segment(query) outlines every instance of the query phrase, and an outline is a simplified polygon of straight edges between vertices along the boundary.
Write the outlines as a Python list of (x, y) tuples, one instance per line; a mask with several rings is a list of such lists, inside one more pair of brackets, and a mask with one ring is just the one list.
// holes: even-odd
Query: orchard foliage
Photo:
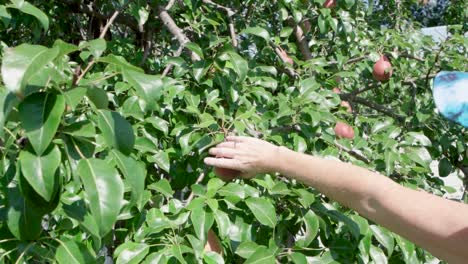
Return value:
[[(425, 263), (434, 257), (410, 242), (328, 199), (313, 189), (279, 175), (261, 175), (251, 180), (221, 181), (202, 161), (209, 147), (222, 141), (227, 133), (256, 136), (301, 152), (342, 160), (377, 171), (411, 188), (419, 188), (438, 195), (453, 192), (431, 171), (430, 163), (437, 160), (441, 177), (459, 171), (467, 172), (467, 130), (437, 115), (431, 93), (431, 79), (440, 70), (467, 71), (467, 44), (463, 34), (467, 24), (453, 24), (450, 39), (439, 44), (418, 32), (420, 27), (409, 11), (418, 7), (418, 1), (376, 1), (368, 6), (355, 0), (337, 0), (334, 8), (322, 8), (324, 0), (238, 1), (205, 0), (161, 1), (122, 0), (102, 1), (67, 0), (61, 1), (11, 0), (0, 5), (1, 74), (0, 85), (1, 160), (0, 197), (0, 263), (101, 263), (112, 259), (117, 263), (311, 263)], [(384, 54), (391, 63), (394, 73), (386, 83), (372, 78), (373, 65)], [(218, 235), (222, 250), (217, 252), (203, 250), (210, 230)], [(350, 125), (354, 131), (352, 139), (335, 136), (334, 127), (338, 121)], [(455, 1), (448, 20), (463, 16), (462, 1)]]

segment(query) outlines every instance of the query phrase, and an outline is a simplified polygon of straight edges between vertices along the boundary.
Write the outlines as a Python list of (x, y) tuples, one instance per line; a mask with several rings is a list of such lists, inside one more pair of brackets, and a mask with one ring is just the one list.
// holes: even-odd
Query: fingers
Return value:
[(227, 141), (236, 142), (247, 142), (251, 140), (252, 139), (251, 137), (241, 136), (227, 136), (226, 139)]
[(235, 157), (235, 156), (238, 152), (236, 149), (232, 148), (223, 148), (218, 146), (218, 147), (213, 148), (209, 149), (209, 154), (221, 158), (229, 158), (231, 159)]
[(218, 148), (235, 148), (239, 146), (239, 143), (230, 141), (227, 141), (220, 143), (215, 146)]
[(204, 163), (209, 166), (211, 166), (223, 168), (238, 170), (240, 170), (239, 162), (236, 160), (231, 159), (227, 158), (213, 158), (209, 157), (204, 159)]

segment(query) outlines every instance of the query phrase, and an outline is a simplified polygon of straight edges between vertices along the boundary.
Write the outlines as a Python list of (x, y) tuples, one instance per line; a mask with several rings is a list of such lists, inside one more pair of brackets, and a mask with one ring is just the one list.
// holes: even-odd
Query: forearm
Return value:
[(460, 263), (462, 259), (466, 260), (468, 256), (464, 246), (468, 244), (468, 206), (451, 201), (423, 192), (412, 190), (399, 185), (386, 177), (362, 168), (338, 161), (327, 160), (294, 152), (281, 147), (279, 154), (277, 171), (303, 182), (308, 185), (312, 186), (330, 198), (337, 201), (346, 206), (355, 210), (367, 218), (403, 236), (429, 251), (433, 254), (452, 263)]

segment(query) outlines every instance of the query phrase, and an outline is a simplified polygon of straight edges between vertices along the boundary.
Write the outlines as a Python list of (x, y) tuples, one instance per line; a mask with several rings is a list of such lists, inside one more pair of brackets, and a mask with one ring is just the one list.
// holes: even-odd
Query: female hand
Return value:
[(246, 178), (254, 177), (256, 174), (273, 172), (277, 171), (279, 162), (279, 153), (280, 147), (274, 145), (265, 141), (251, 137), (235, 136), (228, 136), (225, 141), (210, 149), (209, 153), (216, 157), (209, 157), (204, 159), (205, 164), (219, 168), (229, 169), (238, 171), (241, 177)]

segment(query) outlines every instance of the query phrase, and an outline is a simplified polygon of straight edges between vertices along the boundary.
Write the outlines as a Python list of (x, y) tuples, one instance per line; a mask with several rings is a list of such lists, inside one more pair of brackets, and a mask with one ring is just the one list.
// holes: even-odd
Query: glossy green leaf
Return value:
[(135, 136), (132, 127), (129, 122), (122, 117), (119, 113), (106, 110), (97, 110), (98, 118), (98, 126), (102, 133), (106, 143), (109, 147), (113, 147), (128, 156), (133, 149), (135, 141)]
[(251, 27), (244, 29), (242, 32), (246, 34), (252, 34), (262, 38), (268, 41), (270, 40), (270, 36), (269, 32), (265, 29), (260, 27)]
[(12, 1), (13, 4), (6, 6), (9, 8), (15, 8), (24, 13), (34, 16), (41, 24), (45, 32), (49, 29), (49, 20), (46, 14), (39, 9), (28, 2), (24, 1)]
[(381, 227), (374, 225), (370, 225), (370, 229), (379, 243), (383, 245), (387, 250), (388, 254), (388, 256), (391, 256), (393, 252), (394, 248), (394, 239), (389, 231), (388, 231), (382, 227)]
[(32, 240), (37, 239), (42, 231), (42, 225), (41, 227), (42, 219), (43, 215), (32, 207), (22, 196), (18, 188), (14, 187), (8, 189), (8, 202), (9, 200), (7, 215), (7, 225), (10, 231), (17, 239), (22, 240)]
[(251, 241), (244, 241), (238, 246), (235, 252), (238, 255), (245, 259), (247, 259), (260, 247), (266, 250), (266, 247), (257, 245), (255, 242)]
[(26, 98), (19, 106), (19, 116), (21, 123), (32, 146), (37, 155), (41, 155), (48, 147), (54, 137), (59, 125), (61, 121), (61, 118), (65, 108), (65, 101), (63, 96), (50, 93), (34, 93)]
[(201, 49), (199, 45), (193, 42), (190, 42), (186, 44), (185, 47), (189, 49), (196, 54), (201, 58), (203, 59), (204, 58), (202, 49)]
[(275, 256), (274, 252), (270, 249), (266, 249), (262, 247), (260, 247), (243, 263), (248, 264), (256, 264), (271, 263), (275, 263)]
[(290, 258), (294, 264), (306, 264), (308, 263), (305, 255), (301, 253), (296, 252), (292, 252), (294, 253), (291, 253)]
[(150, 247), (149, 245), (143, 243), (127, 242), (122, 244), (115, 250), (114, 255), (117, 259), (116, 264), (137, 264), (141, 262), (146, 256), (149, 253)]
[(61, 154), (59, 148), (56, 146), (50, 146), (40, 157), (31, 151), (25, 150), (20, 152), (19, 158), (22, 174), (35, 191), (48, 202), (52, 201), (57, 190), (58, 189), (56, 177), (56, 173), (61, 161)]
[(71, 110), (75, 110), (78, 105), (79, 105), (86, 94), (87, 93), (87, 89), (83, 87), (76, 87), (67, 91), (63, 92), (63, 95), (65, 99), (67, 105), (70, 106)]
[(32, 78), (49, 63), (55, 59), (59, 52), (58, 48), (49, 49), (45, 47), (37, 45), (22, 44), (22, 45), (13, 48), (9, 48), (4, 51), (1, 70), (2, 78), (6, 88), (13, 93), (20, 93)]
[(141, 200), (145, 187), (145, 181), (147, 172), (145, 166), (145, 164), (136, 160), (131, 157), (127, 157), (120, 152), (112, 149), (113, 158), (117, 165), (119, 169), (122, 173), (132, 189), (132, 202), (139, 203)]
[(370, 251), (370, 255), (375, 264), (387, 264), (388, 262), (387, 258), (381, 249), (375, 246), (371, 245)]
[(123, 195), (123, 183), (116, 169), (103, 160), (93, 159), (81, 159), (78, 165), (77, 171), (83, 183), (86, 196), (88, 201), (92, 216), (98, 225), (100, 235), (102, 236), (108, 233), (111, 229), (116, 221), (122, 205)]
[(3, 137), (4, 129), (4, 125), (6, 122), (10, 113), (13, 109), (19, 102), (16, 96), (13, 94), (9, 92), (4, 87), (0, 87), (0, 136)]
[(169, 173), (170, 171), (170, 159), (168, 153), (164, 151), (159, 151), (150, 158), (149, 159), (150, 162), (154, 162), (163, 170)]
[(231, 60), (230, 60), (232, 64), (233, 69), (237, 74), (240, 82), (244, 81), (244, 80), (247, 75), (249, 68), (247, 61), (241, 56), (237, 53), (233, 52), (229, 52), (228, 54)]
[(206, 241), (208, 231), (212, 225), (214, 221), (214, 218), (212, 213), (206, 212), (204, 208), (202, 207), (198, 207), (194, 209), (193, 209), (191, 213), (190, 218), (192, 222), (193, 227), (198, 238), (202, 241)]
[(215, 252), (211, 251), (204, 253), (203, 260), (208, 264), (223, 264), (225, 263), (223, 257), (219, 254)]
[(308, 247), (317, 235), (319, 227), (319, 221), (317, 215), (311, 210), (310, 210), (303, 216), (303, 221), (305, 225), (305, 232), (304, 236), (299, 237), (296, 243), (300, 246), (304, 247)]
[(134, 87), (136, 91), (138, 96), (145, 101), (147, 105), (147, 109), (156, 110), (157, 103), (155, 102), (161, 97), (163, 90), (164, 84), (162, 79), (160, 76), (150, 75), (134, 71), (124, 71), (123, 75), (126, 81)]
[(86, 95), (88, 98), (97, 109), (107, 109), (108, 107), (109, 102), (106, 91), (102, 89), (93, 87), (88, 87), (86, 91)]
[(439, 161), (438, 168), (439, 176), (444, 177), (448, 176), (452, 171), (453, 169), (453, 167), (451, 163), (447, 158), (444, 158)]
[(277, 222), (276, 214), (275, 209), (271, 201), (265, 198), (260, 198), (250, 197), (252, 198), (248, 198), (245, 202), (258, 221), (262, 224), (270, 227), (273, 228), (276, 226)]
[(72, 240), (66, 241), (60, 241), (60, 244), (56, 251), (55, 256), (56, 259), (59, 264), (81, 264), (96, 263), (95, 258), (87, 247), (83, 244)]
[(153, 125), (153, 127), (161, 131), (166, 135), (168, 134), (169, 130), (168, 125), (169, 125), (168, 121), (156, 116), (153, 116), (146, 119), (146, 121)]
[(165, 179), (162, 179), (148, 186), (148, 188), (153, 189), (168, 197), (172, 197), (173, 195), (173, 191), (171, 186), (169, 182)]

